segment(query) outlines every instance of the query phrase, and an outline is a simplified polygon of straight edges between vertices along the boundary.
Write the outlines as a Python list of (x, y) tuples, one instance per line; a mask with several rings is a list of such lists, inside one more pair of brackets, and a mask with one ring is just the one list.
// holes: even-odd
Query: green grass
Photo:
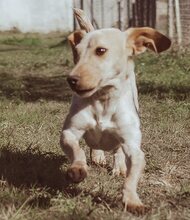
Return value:
[(8, 38), (7, 38), (3, 40), (1, 40), (1, 44), (9, 45), (30, 46), (39, 46), (41, 44), (41, 40), (38, 38), (31, 38), (25, 37), (21, 38), (12, 37)]
[[(68, 46), (50, 47), (62, 41), (63, 36), (59, 35), (47, 36), (25, 36), (19, 34), (13, 37), (24, 40), (19, 45), (5, 39), (12, 39), (12, 35), (0, 35), (0, 42), (0, 162), (0, 219), (36, 220), (67, 219), (149, 219), (153, 220), (162, 219), (190, 219), (190, 177), (189, 173), (190, 137), (190, 53), (178, 53), (170, 52), (159, 55), (148, 53), (137, 58), (136, 67), (140, 104), (140, 115), (142, 124), (143, 138), (142, 146), (146, 156), (147, 165), (142, 179), (138, 189), (140, 195), (144, 203), (152, 209), (144, 216), (138, 217), (122, 211), (121, 196), (123, 177), (114, 177), (109, 173), (112, 166), (112, 156), (107, 152), (108, 165), (104, 168), (91, 165), (89, 157), (89, 150), (82, 141), (82, 144), (87, 154), (90, 170), (88, 178), (80, 184), (71, 184), (66, 175), (66, 170), (69, 164), (59, 145), (59, 137), (63, 121), (69, 109), (71, 93), (66, 83), (65, 77), (72, 67), (71, 53)], [(30, 39), (36, 39), (41, 44), (25, 44), (25, 38)]]
[(190, 96), (189, 92), (190, 78), (190, 69), (189, 54), (183, 54), (177, 53), (167, 52), (161, 55), (155, 55), (151, 53), (144, 56), (139, 59), (137, 71), (137, 76), (139, 83), (139, 92), (144, 94), (148, 94), (152, 93), (159, 98), (167, 98), (169, 97), (181, 100), (186, 98)]

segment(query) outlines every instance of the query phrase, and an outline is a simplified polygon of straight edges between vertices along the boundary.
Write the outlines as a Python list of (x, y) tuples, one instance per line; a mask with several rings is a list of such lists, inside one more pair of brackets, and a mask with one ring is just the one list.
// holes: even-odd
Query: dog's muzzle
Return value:
[(68, 76), (67, 81), (73, 91), (77, 93), (78, 95), (82, 96), (86, 94), (91, 93), (94, 89), (95, 88), (81, 89), (80, 86), (80, 77), (76, 76)]

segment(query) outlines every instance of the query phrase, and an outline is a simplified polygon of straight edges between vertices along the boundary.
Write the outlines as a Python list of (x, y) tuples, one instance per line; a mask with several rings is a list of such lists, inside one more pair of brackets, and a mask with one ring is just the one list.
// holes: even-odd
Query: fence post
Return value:
[(104, 27), (104, 0), (101, 0), (101, 25), (103, 29)]
[(153, 9), (152, 14), (152, 27), (154, 27), (155, 29), (156, 23), (156, 0), (153, 0), (152, 5), (152, 11)]
[(83, 11), (84, 7), (84, 5), (83, 2), (84, 4), (83, 0), (80, 0), (80, 7)]
[(150, 26), (150, 8), (151, 10), (150, 5), (150, 0), (146, 0), (146, 4), (147, 2), (146, 7), (146, 25), (149, 26)]
[(175, 9), (176, 13), (176, 27), (177, 31), (178, 43), (180, 45), (182, 41), (182, 35), (181, 24), (180, 11), (179, 0), (175, 0), (175, 7), (176, 11)]
[(132, 10), (131, 4), (131, 0), (127, 0), (127, 7), (128, 21), (128, 27), (131, 27), (132, 25), (132, 20), (131, 13), (132, 15), (131, 8)]
[[(75, 32), (76, 28), (76, 22), (75, 17), (73, 12), (73, 29)], [(75, 9), (75, 1), (73, 1), (73, 6)]]
[(134, 26), (135, 28), (136, 24), (136, 7), (135, 0), (133, 0), (132, 3), (132, 26)]
[(173, 0), (169, 0), (168, 5), (168, 17), (169, 23), (168, 21), (169, 25), (169, 31), (168, 29), (169, 34), (168, 32), (170, 38), (173, 39), (174, 31), (174, 17), (173, 4)]
[(118, 0), (118, 27), (121, 31), (121, 4), (120, 0)]
[(94, 2), (95, 1), (91, 0), (90, 8), (91, 16), (91, 22), (93, 26), (94, 20), (94, 12), (93, 14), (94, 11), (93, 10), (94, 6), (93, 8), (94, 4)]

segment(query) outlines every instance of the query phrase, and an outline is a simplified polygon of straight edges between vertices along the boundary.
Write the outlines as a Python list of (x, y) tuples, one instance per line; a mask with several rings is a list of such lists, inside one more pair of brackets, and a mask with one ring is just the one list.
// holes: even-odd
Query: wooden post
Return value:
[(101, 27), (104, 28), (104, 18), (105, 20), (104, 15), (104, 0), (101, 0)]
[(182, 37), (181, 22), (180, 13), (179, 0), (175, 0), (175, 7), (176, 11), (175, 9), (176, 13), (176, 27), (177, 31), (178, 43), (180, 45), (182, 41)]
[(94, 4), (93, 0), (91, 0), (90, 8), (91, 16), (91, 22), (93, 26), (94, 18), (94, 11), (93, 9), (94, 7), (93, 8)]
[[(74, 32), (76, 29), (76, 25), (75, 14), (73, 12), (73, 28)], [(75, 8), (75, 1), (73, 1), (73, 5)]]
[(156, 0), (153, 0), (152, 5), (152, 27), (155, 28), (156, 24)]
[(131, 1), (129, 0), (127, 0), (127, 9), (128, 23), (128, 27), (131, 27), (132, 26), (131, 15)]
[(84, 4), (83, 0), (80, 0), (80, 7), (83, 11), (84, 7), (84, 5), (83, 2)]
[(145, 1), (147, 2), (146, 7), (146, 25), (149, 26), (150, 26), (150, 0)]
[(139, 3), (139, 19), (140, 23), (139, 24), (142, 28), (144, 25), (144, 19), (143, 15), (144, 9), (144, 2), (145, 4), (144, 0), (141, 0)]
[(120, 0), (118, 2), (118, 27), (121, 31), (121, 4)]
[(135, 28), (136, 24), (136, 16), (135, 3), (132, 3), (132, 26), (134, 26)]
[(173, 39), (174, 35), (174, 19), (173, 4), (173, 0), (169, 0), (168, 5), (168, 18), (169, 28), (168, 33), (170, 38)]

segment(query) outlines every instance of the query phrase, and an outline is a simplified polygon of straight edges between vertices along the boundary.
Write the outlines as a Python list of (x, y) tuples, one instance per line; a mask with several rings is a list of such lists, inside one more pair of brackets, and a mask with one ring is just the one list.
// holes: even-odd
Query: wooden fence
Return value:
[[(156, 0), (117, 0), (119, 1), (113, 0), (74, 0), (74, 7), (80, 8), (84, 10), (90, 18), (94, 26), (98, 28), (111, 27), (116, 27), (122, 30), (132, 26), (146, 26), (155, 27), (156, 23)], [(74, 30), (76, 27), (76, 23), (74, 20)]]

